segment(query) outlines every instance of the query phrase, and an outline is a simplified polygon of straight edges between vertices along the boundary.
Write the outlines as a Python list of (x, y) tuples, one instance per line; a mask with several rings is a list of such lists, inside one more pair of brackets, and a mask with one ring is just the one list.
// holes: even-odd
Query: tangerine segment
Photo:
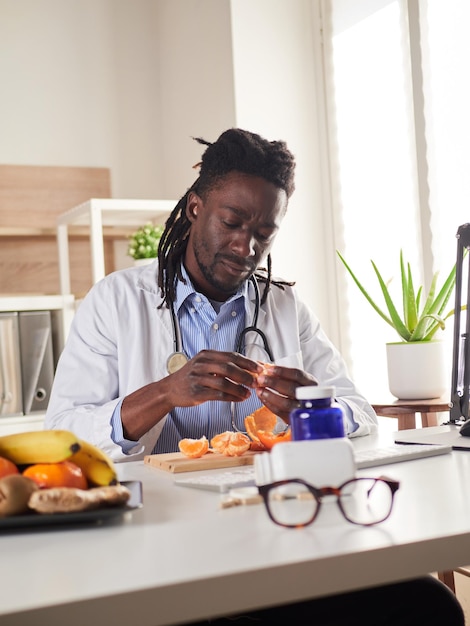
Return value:
[(19, 470), (15, 463), (3, 457), (0, 457), (0, 478), (13, 474), (20, 474)]
[(86, 490), (88, 487), (88, 482), (81, 468), (70, 460), (57, 463), (45, 463), (30, 465), (23, 471), (23, 475), (33, 480), (41, 489), (45, 488), (62, 487), (71, 487)]
[(261, 442), (266, 448), (266, 449), (271, 450), (274, 445), (284, 442), (291, 441), (291, 431), (290, 426), (287, 430), (280, 433), (275, 433), (267, 431), (259, 430), (257, 433)]
[(227, 456), (240, 456), (250, 449), (251, 443), (250, 438), (243, 433), (230, 431), (226, 431), (216, 435), (211, 440), (211, 447), (217, 452)]
[(198, 439), (185, 438), (179, 441), (178, 446), (180, 451), (186, 456), (190, 458), (199, 458), (208, 452), (209, 447), (209, 443), (206, 437), (204, 436)]
[[(276, 366), (274, 364), (258, 361), (259, 364), (263, 367), (263, 371), (259, 374), (258, 373), (257, 380), (260, 376), (265, 375), (269, 375), (270, 371)], [(258, 386), (263, 386), (258, 383)]]

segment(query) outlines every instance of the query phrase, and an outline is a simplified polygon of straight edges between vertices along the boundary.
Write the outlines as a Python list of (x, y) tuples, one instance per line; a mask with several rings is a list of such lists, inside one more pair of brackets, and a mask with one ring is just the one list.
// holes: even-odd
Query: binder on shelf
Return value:
[(51, 316), (50, 311), (20, 311), (19, 316), (19, 339), (21, 359), (21, 369), (23, 405), (23, 411), (25, 415), (38, 411), (44, 411), (47, 407), (50, 395), (54, 373), (54, 366)]
[(22, 392), (21, 369), (21, 360), (19, 346), (18, 312), (5, 312), (0, 314), (0, 417), (6, 417), (19, 416), (23, 414)]

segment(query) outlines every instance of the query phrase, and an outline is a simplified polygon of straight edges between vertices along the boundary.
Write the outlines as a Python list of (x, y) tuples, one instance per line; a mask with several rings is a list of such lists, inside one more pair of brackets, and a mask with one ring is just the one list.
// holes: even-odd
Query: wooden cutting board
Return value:
[(189, 458), (179, 452), (148, 455), (144, 456), (144, 463), (171, 473), (175, 473), (233, 467), (251, 465), (254, 463), (254, 456), (258, 453), (253, 451), (247, 451), (242, 456), (234, 457), (227, 456), (214, 452), (210, 452), (199, 458)]

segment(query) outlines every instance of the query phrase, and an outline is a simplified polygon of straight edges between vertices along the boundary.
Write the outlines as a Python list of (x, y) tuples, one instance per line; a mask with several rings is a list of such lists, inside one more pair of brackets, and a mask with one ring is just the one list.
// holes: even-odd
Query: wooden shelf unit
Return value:
[[(109, 168), (23, 165), (0, 165), (0, 294), (7, 293), (21, 294), (32, 293), (59, 294), (59, 275), (56, 233), (56, 219), (58, 215), (91, 198), (109, 197), (111, 193), (111, 177)], [(90, 284), (89, 245), (87, 239), (78, 232), (72, 236), (71, 255), (71, 265), (75, 267), (73, 293), (83, 293)], [(107, 239), (105, 247), (107, 258), (112, 262), (113, 242)]]
[(128, 234), (148, 222), (163, 223), (176, 205), (176, 201), (170, 200), (113, 199), (106, 199), (92, 198), (57, 217), (57, 238), (59, 254), (60, 293), (65, 294), (71, 293), (70, 257), (68, 241), (75, 228), (81, 228), (86, 227), (90, 240), (92, 285), (106, 275), (104, 241), (105, 233), (117, 233), (122, 227), (126, 227)]
[[(0, 297), (0, 312), (42, 311), (46, 310), (51, 312), (52, 336), (54, 351), (54, 368), (66, 340), (75, 311), (75, 300), (73, 295), (13, 294), (5, 294)], [(42, 430), (44, 421), (45, 411), (38, 411), (24, 415), (0, 416), (0, 435), (33, 430)]]

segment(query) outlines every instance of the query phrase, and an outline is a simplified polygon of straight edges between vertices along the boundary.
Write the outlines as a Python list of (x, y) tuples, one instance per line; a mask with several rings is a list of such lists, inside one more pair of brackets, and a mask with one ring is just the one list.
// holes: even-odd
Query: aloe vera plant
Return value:
[(429, 291), (424, 301), (422, 285), (415, 291), (410, 264), (404, 261), (402, 249), (400, 252), (400, 262), (403, 316), (400, 315), (393, 301), (386, 283), (374, 262), (371, 262), (381, 288), (388, 312), (388, 314), (377, 305), (357, 278), (342, 255), (337, 251), (338, 256), (362, 293), (375, 310), (399, 335), (403, 341), (408, 342), (431, 341), (439, 329), (445, 329), (445, 320), (454, 314), (454, 308), (443, 314), (455, 286), (456, 267), (454, 266), (440, 290), (437, 292), (438, 271), (433, 276)]

